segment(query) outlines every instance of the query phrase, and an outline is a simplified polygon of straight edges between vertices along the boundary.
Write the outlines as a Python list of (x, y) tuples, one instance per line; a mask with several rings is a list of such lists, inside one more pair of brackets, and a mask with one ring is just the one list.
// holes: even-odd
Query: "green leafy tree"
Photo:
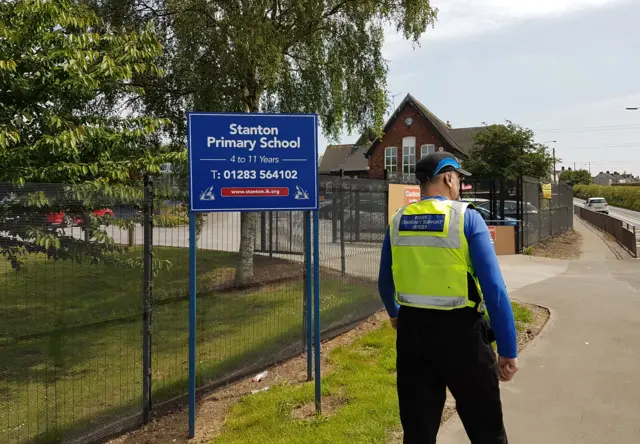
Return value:
[[(334, 139), (345, 129), (349, 132), (372, 128), (381, 132), (384, 113), (388, 105), (386, 86), (387, 63), (382, 54), (385, 26), (391, 25), (405, 38), (415, 42), (436, 19), (436, 11), (427, 0), (266, 0), (240, 3), (217, 0), (164, 0), (152, 14), (169, 29), (166, 55), (167, 74), (157, 85), (154, 96), (147, 101), (157, 116), (168, 117), (182, 125), (186, 110), (240, 112), (309, 112), (318, 114), (325, 134)], [(253, 259), (257, 222), (256, 213), (244, 213), (241, 218), (240, 260), (236, 272), (237, 285), (245, 285), (253, 280)], [(186, 131), (182, 128), (175, 134), (182, 140)]]
[(514, 180), (522, 176), (527, 176), (539, 179), (549, 179), (554, 163), (554, 159), (545, 145), (534, 143), (534, 134), (532, 130), (525, 128), (507, 120), (505, 124), (488, 125), (474, 136), (474, 147), (470, 154), (470, 158), (464, 162), (465, 168), (478, 177), (497, 177)]
[(561, 173), (559, 179), (562, 181), (572, 182), (576, 185), (580, 184), (585, 185), (590, 185), (592, 182), (592, 178), (591, 173), (587, 170), (581, 169), (583, 170), (566, 170)]
[[(141, 115), (130, 105), (145, 92), (132, 81), (135, 75), (160, 76), (162, 72), (155, 63), (163, 49), (151, 27), (135, 32), (115, 34), (107, 30), (92, 10), (69, 0), (22, 0), (0, 3), (0, 166), (0, 182), (8, 183), (0, 214), (0, 223), (3, 227), (0, 242), (1, 252), (17, 269), (25, 252), (42, 252), (55, 259), (104, 261), (116, 258), (111, 253), (121, 249), (106, 233), (104, 226), (113, 224), (125, 227), (132, 223), (107, 217), (99, 221), (92, 211), (114, 202), (140, 201), (142, 175), (159, 173), (161, 163), (184, 162), (184, 149), (160, 144), (159, 132), (167, 121)], [(46, 225), (46, 214), (62, 211), (71, 219), (82, 219), (83, 240)], [(35, 183), (57, 183), (65, 186), (34, 186)]]

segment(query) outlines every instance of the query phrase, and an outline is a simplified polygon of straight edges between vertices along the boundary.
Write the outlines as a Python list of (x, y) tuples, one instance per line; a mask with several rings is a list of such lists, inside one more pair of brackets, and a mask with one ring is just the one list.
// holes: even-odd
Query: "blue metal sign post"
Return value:
[[(318, 195), (317, 115), (309, 114), (211, 113), (192, 112), (187, 115), (188, 124), (190, 251), (189, 362), (189, 438), (195, 437), (196, 363), (196, 234), (195, 212), (302, 211), (314, 211), (314, 257), (315, 267), (313, 268), (316, 359), (316, 404), (319, 408), (320, 391), (319, 330)], [(311, 242), (305, 242), (309, 249)], [(312, 325), (308, 325), (310, 335)]]

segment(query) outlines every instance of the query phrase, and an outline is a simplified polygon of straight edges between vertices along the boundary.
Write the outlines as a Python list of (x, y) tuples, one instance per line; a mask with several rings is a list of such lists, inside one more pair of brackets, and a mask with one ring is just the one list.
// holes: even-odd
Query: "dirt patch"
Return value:
[(541, 242), (532, 249), (532, 256), (559, 259), (578, 259), (581, 253), (582, 237), (576, 230), (571, 230), (566, 232), (553, 236)]
[[(323, 417), (330, 417), (343, 405), (347, 403), (348, 400), (338, 394), (336, 395), (328, 395), (322, 397), (322, 407), (321, 412)], [(310, 402), (295, 408), (292, 412), (292, 418), (298, 420), (309, 420), (316, 417), (315, 402)]]

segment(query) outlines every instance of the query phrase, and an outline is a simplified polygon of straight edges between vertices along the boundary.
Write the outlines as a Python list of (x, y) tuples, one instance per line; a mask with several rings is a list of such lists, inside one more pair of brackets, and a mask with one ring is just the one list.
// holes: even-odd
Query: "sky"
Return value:
[[(589, 168), (594, 175), (601, 171), (630, 172), (640, 176), (640, 111), (626, 111), (627, 107), (640, 107), (640, 25), (640, 0), (432, 0), (432, 5), (440, 9), (435, 28), (427, 31), (416, 49), (390, 29), (386, 34), (384, 54), (389, 63), (388, 89), (396, 105), (409, 92), (444, 121), (449, 120), (454, 127), (478, 126), (484, 123), (502, 123), (507, 119), (534, 130), (537, 141), (557, 150), (558, 167)], [(344, 135), (341, 143), (353, 143), (359, 135)], [(326, 147), (327, 141), (323, 136), (318, 143), (321, 152)]]

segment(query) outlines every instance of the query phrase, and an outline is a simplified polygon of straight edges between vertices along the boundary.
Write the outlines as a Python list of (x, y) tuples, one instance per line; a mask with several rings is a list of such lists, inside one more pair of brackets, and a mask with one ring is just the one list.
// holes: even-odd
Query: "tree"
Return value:
[(528, 176), (541, 179), (548, 179), (553, 169), (554, 159), (549, 153), (545, 145), (534, 143), (534, 135), (533, 131), (506, 120), (506, 124), (488, 125), (474, 136), (474, 147), (470, 154), (470, 158), (464, 162), (464, 167), (478, 177), (494, 178), (496, 177), (513, 180), (523, 176)]
[[(266, 0), (250, 2), (232, 2), (220, 0), (165, 0), (156, 2), (150, 15), (168, 29), (165, 58), (167, 75), (158, 81), (152, 80), (154, 95), (147, 102), (157, 115), (171, 118), (178, 126), (177, 139), (183, 141), (186, 133), (183, 124), (185, 111), (266, 112), (310, 112), (318, 114), (325, 134), (335, 139), (345, 127), (348, 132), (373, 128), (379, 133), (382, 128), (384, 113), (388, 106), (386, 86), (387, 63), (382, 54), (384, 39), (383, 26), (391, 25), (406, 38), (416, 43), (427, 27), (435, 23), (436, 11), (427, 0)], [(253, 258), (257, 221), (255, 213), (244, 213), (241, 218), (240, 261), (236, 270), (236, 283), (241, 286), (253, 280)]]
[[(0, 223), (3, 227), (0, 242), (1, 253), (18, 269), (24, 252), (42, 252), (55, 259), (90, 259), (94, 262), (118, 259), (109, 253), (120, 250), (100, 224), (114, 224), (126, 227), (126, 222), (111, 218), (97, 222), (92, 209), (103, 208), (106, 202), (140, 199), (143, 174), (159, 172), (161, 163), (185, 161), (185, 149), (161, 144), (158, 133), (168, 121), (138, 115), (129, 103), (145, 92), (131, 81), (135, 73), (151, 77), (163, 74), (154, 62), (162, 53), (162, 48), (151, 26), (139, 32), (116, 34), (107, 30), (91, 9), (68, 0), (23, 0), (0, 3), (0, 166), (0, 181), (11, 184), (0, 211)], [(72, 218), (81, 218), (85, 241), (57, 229), (47, 228), (42, 220), (48, 213), (60, 211)], [(59, 183), (65, 186), (30, 186), (34, 183)]]
[(566, 170), (561, 173), (559, 179), (563, 181), (571, 182), (577, 185), (577, 184), (590, 185), (592, 182), (592, 177), (590, 172), (586, 170), (582, 169), (583, 170)]

